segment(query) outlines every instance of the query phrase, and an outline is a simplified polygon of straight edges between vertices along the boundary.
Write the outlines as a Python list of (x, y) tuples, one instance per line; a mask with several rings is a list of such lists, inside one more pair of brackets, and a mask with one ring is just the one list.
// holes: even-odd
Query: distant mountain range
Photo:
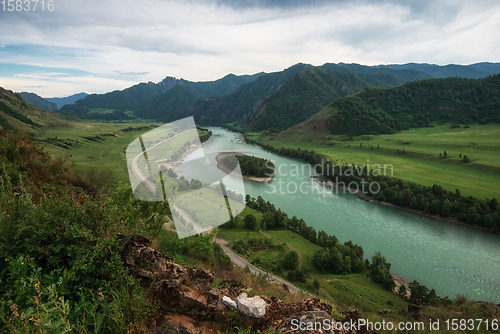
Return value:
[(78, 100), (84, 98), (89, 94), (83, 92), (66, 97), (56, 98), (43, 98), (35, 93), (29, 92), (21, 92), (17, 94), (20, 94), (25, 101), (30, 103), (44, 110), (49, 111), (55, 111), (67, 104), (74, 104)]
[(61, 108), (58, 112), (66, 112), (89, 118), (105, 120), (146, 119), (168, 122), (193, 115), (199, 125), (232, 125), (239, 129), (256, 131), (271, 128), (282, 130), (302, 122), (327, 106), (333, 101), (356, 93), (367, 87), (388, 88), (398, 86), (408, 82), (428, 79), (452, 77), (469, 78), (483, 78), (500, 72), (500, 63), (480, 63), (469, 65), (450, 65), (416, 64), (367, 66), (358, 64), (329, 63), (316, 67), (311, 65), (299, 63), (279, 72), (238, 76), (231, 74), (215, 81), (195, 82), (168, 77), (157, 83), (141, 83), (120, 91), (115, 91), (104, 94), (93, 94)]
[(469, 65), (450, 65), (416, 64), (367, 66), (358, 64), (328, 63), (321, 66), (315, 66), (299, 63), (279, 72), (237, 76), (232, 74), (214, 81), (196, 82), (168, 77), (157, 83), (140, 83), (126, 89), (103, 94), (92, 94), (62, 107), (58, 112), (72, 113), (81, 117), (105, 120), (152, 119), (163, 122), (169, 122), (192, 115), (199, 125), (231, 125), (238, 129), (258, 131), (273, 128), (277, 130), (283, 130), (302, 122), (326, 107), (333, 101), (352, 95), (368, 87), (387, 88), (399, 86), (405, 83), (429, 79), (453, 77), (477, 79), (500, 73), (500, 63), (480, 63)]
[(64, 105), (69, 104), (73, 104), (78, 100), (85, 98), (88, 94), (83, 92), (75, 94), (74, 94), (70, 96), (64, 97), (45, 98), (47, 101), (55, 103), (58, 107), (58, 108), (62, 108)]
[[(59, 112), (67, 112), (76, 114), (83, 117), (98, 119), (127, 119), (132, 117), (124, 113), (126, 111), (133, 111), (136, 116), (141, 118), (156, 119), (160, 120), (165, 117), (164, 112), (170, 112), (175, 111), (170, 109), (165, 111), (165, 106), (161, 105), (160, 101), (168, 101), (173, 92), (168, 92), (166, 97), (161, 97), (156, 101), (152, 101), (155, 97), (167, 92), (177, 86), (183, 86), (192, 89), (181, 90), (182, 97), (187, 99), (192, 102), (197, 98), (210, 95), (221, 96), (225, 95), (234, 90), (242, 84), (252, 81), (262, 74), (260, 73), (252, 75), (246, 75), (238, 76), (231, 74), (215, 81), (203, 82), (193, 82), (182, 79), (177, 79), (173, 77), (167, 77), (160, 82), (156, 83), (151, 82), (138, 84), (121, 91), (115, 91), (104, 94), (92, 94), (76, 102), (73, 106), (68, 105), (62, 108)], [(189, 106), (179, 99), (178, 103), (169, 102), (171, 106), (183, 108)], [(105, 114), (101, 114), (91, 109), (108, 109)], [(144, 116), (140, 106), (144, 105), (146, 111)], [(147, 101), (152, 103), (146, 105)]]
[[(105, 120), (145, 119), (168, 122), (193, 115), (198, 125), (221, 125), (248, 131), (260, 131), (270, 129), (272, 133), (307, 130), (328, 135), (345, 135), (350, 136), (362, 134), (389, 133), (410, 127), (428, 126), (433, 122), (453, 122), (457, 123), (480, 122), (499, 122), (498, 112), (500, 104), (498, 97), (500, 63), (479, 63), (471, 65), (448, 65), (416, 64), (367, 66), (358, 64), (332, 63), (316, 66), (300, 63), (278, 72), (238, 76), (231, 74), (215, 81), (195, 82), (168, 77), (157, 83), (140, 83), (126, 89), (103, 94), (76, 94), (66, 98), (48, 99), (62, 104), (74, 100), (57, 111), (55, 104), (32, 93), (13, 94), (3, 93), (10, 102), (1, 104), (0, 124), (7, 125), (18, 121), (33, 127), (41, 125), (29, 116), (33, 108), (25, 102), (30, 102), (45, 109), (89, 118)], [(53, 119), (48, 125), (62, 121)], [(12, 109), (12, 100), (18, 104)], [(26, 111), (13, 113), (13, 109)]]

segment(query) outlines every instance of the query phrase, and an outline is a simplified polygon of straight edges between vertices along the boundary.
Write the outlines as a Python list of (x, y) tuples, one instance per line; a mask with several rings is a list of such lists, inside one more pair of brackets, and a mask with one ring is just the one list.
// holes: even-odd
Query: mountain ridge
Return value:
[[(326, 63), (321, 66), (298, 63), (278, 72), (266, 73), (260, 72), (253, 75), (238, 76), (229, 74), (215, 81), (193, 82), (168, 76), (158, 83), (140, 83), (123, 90), (99, 95), (95, 94), (88, 96), (72, 105), (63, 107), (59, 112), (71, 112), (83, 117), (112, 120), (140, 118), (169, 122), (192, 115), (200, 125), (232, 125), (239, 129), (249, 131), (258, 131), (273, 127), (280, 131), (300, 123), (321, 110), (334, 100), (351, 95), (367, 87), (387, 88), (402, 85), (409, 82), (446, 77), (486, 77), (500, 71), (500, 63), (485, 63), (466, 65), (440, 65), (415, 63), (367, 66), (358, 64), (335, 63)], [(306, 81), (294, 75), (307, 69), (314, 69), (315, 75), (303, 74), (308, 77)], [(176, 92), (176, 103), (172, 99), (175, 92), (167, 92), (177, 86), (191, 87)], [(321, 71), (335, 72), (336, 80), (330, 79)], [(90, 109), (110, 109), (103, 116)], [(339, 86), (337, 91), (332, 90), (332, 86), (345, 79), (344, 84)], [(185, 101), (180, 102), (180, 96), (184, 97)], [(124, 111), (133, 111), (133, 115)]]
[(72, 95), (64, 97), (45, 98), (47, 101), (55, 103), (58, 107), (58, 108), (62, 108), (64, 105), (69, 104), (73, 104), (78, 100), (82, 99), (88, 95), (90, 95), (84, 92), (73, 94)]
[(476, 122), (483, 124), (490, 122), (500, 123), (500, 73), (481, 79), (447, 78), (410, 82), (403, 85), (387, 89), (367, 88), (352, 96), (334, 101), (330, 105), (301, 123), (289, 128), (274, 137), (283, 138), (287, 136), (313, 132), (320, 136), (335, 135), (355, 136), (362, 135), (391, 134), (404, 129), (432, 126), (433, 122), (444, 123), (465, 124)]

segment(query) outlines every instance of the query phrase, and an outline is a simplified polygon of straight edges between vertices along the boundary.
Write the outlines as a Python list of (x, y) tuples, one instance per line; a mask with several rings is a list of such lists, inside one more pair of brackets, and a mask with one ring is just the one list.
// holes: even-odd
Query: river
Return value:
[(210, 128), (213, 134), (211, 138), (203, 144), (205, 153), (229, 151), (235, 151), (270, 159), (281, 170), (269, 184), (245, 181), (245, 192), (256, 199), (259, 195), (287, 213), (289, 217), (296, 216), (305, 220), (306, 224), (315, 228), (317, 232), (323, 229), (326, 233), (336, 235), (340, 242), (351, 241), (363, 247), (366, 258), (371, 258), (376, 251), (380, 251), (392, 265), (391, 272), (409, 281), (416, 280), (430, 289), (434, 288), (439, 296), (448, 296), (453, 299), (457, 294), (463, 294), (472, 299), (500, 303), (500, 236), (462, 226), (425, 218), (413, 214), (359, 199), (356, 195), (324, 189), (310, 180), (314, 173), (307, 164), (301, 161), (280, 156), (266, 151), (257, 146), (240, 142), (241, 135), (224, 129)]

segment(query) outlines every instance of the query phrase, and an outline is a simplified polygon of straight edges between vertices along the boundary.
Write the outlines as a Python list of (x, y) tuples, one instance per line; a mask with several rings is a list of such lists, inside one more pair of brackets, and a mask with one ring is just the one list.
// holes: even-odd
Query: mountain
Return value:
[(332, 101), (355, 93), (366, 87), (392, 87), (389, 83), (367, 76), (361, 76), (350, 73), (337, 72), (330, 70), (325, 70), (311, 66), (307, 66), (301, 71), (297, 73), (289, 80), (284, 83), (276, 90), (257, 103), (243, 118), (240, 123), (245, 130), (259, 131), (274, 128), (281, 130), (300, 123), (328, 105)]
[(75, 94), (67, 97), (63, 97), (57, 98), (59, 97), (49, 98), (44, 99), (46, 100), (54, 103), (59, 107), (57, 108), (62, 108), (64, 105), (69, 104), (73, 104), (78, 100), (85, 98), (88, 94), (83, 92)]
[[(244, 130), (264, 130), (270, 128), (281, 130), (300, 123), (325, 107), (334, 100), (351, 95), (367, 87), (388, 88), (402, 85), (409, 82), (431, 79), (438, 77), (464, 77), (468, 78), (487, 77), (496, 71), (500, 73), (500, 63), (481, 63), (470, 65), (448, 65), (416, 64), (367, 66), (358, 64), (328, 63), (318, 67), (300, 63), (279, 72), (263, 73), (247, 76), (237, 76), (230, 74), (216, 81), (202, 82), (195, 82), (169, 77), (158, 83), (142, 83), (123, 90), (100, 95), (90, 95), (70, 106), (66, 105), (60, 111), (73, 113), (83, 117), (107, 120), (120, 120), (138, 118), (169, 122), (192, 115), (199, 125), (225, 125), (230, 124)], [(182, 86), (190, 89), (180, 89), (169, 93), (168, 91), (178, 86)]]
[(57, 105), (57, 104), (54, 103), (49, 101), (34, 93), (24, 92), (22, 92), (18, 94), (20, 94), (26, 102), (28, 102), (38, 107), (47, 111), (54, 111), (59, 109)]
[[(398, 70), (386, 70), (387, 73), (359, 73), (334, 64), (320, 67), (299, 63), (280, 72), (264, 74), (252, 82), (238, 87), (233, 93), (221, 98), (204, 98), (186, 109), (164, 114), (165, 118), (156, 118), (167, 122), (193, 115), (198, 124), (205, 125), (221, 125), (232, 123), (245, 130), (258, 131), (270, 128), (282, 130), (301, 122), (325, 107), (332, 101), (355, 93), (366, 87), (380, 87), (387, 88), (402, 84), (405, 80), (389, 73)], [(137, 109), (136, 114), (143, 118), (142, 106)]]
[(480, 63), (468, 65), (459, 65), (451, 64), (443, 66), (423, 63), (424, 64), (412, 63), (401, 65), (384, 65), (376, 66), (374, 67), (397, 69), (416, 70), (427, 74), (435, 78), (457, 77), (464, 78), (484, 78), (491, 75), (500, 73), (500, 63)]
[(0, 87), (0, 125), (10, 129), (14, 129), (26, 132), (30, 132), (43, 133), (43, 129), (52, 127), (69, 126), (66, 122), (58, 117), (53, 113), (41, 109), (36, 106), (25, 101), (20, 94), (16, 94), (13, 92)]
[(148, 119), (162, 119), (176, 110), (186, 108), (193, 104), (197, 100), (203, 96), (194, 89), (194, 88), (182, 85), (178, 85), (155, 97), (138, 108), (140, 111), (135, 113), (140, 115), (141, 118)]
[(434, 77), (424, 72), (415, 69), (399, 68), (394, 69), (386, 66), (369, 66), (357, 64), (352, 64), (340, 63), (336, 64), (330, 63), (325, 63), (321, 68), (334, 70), (338, 72), (343, 72), (354, 73), (361, 76), (369, 75), (370, 76), (388, 82), (392, 82), (394, 86), (411, 81), (421, 80), (434, 78)]
[[(85, 117), (103, 119), (103, 117), (110, 119), (121, 119), (126, 111), (136, 110), (140, 106), (150, 101), (155, 97), (179, 85), (189, 87), (200, 96), (206, 96), (213, 95), (222, 96), (226, 95), (242, 84), (252, 81), (263, 73), (258, 73), (253, 75), (246, 75), (238, 76), (230, 74), (218, 80), (205, 82), (193, 82), (182, 79), (177, 79), (173, 77), (167, 77), (160, 82), (156, 83), (151, 82), (138, 84), (123, 90), (119, 90), (104, 94), (93, 94), (75, 102), (73, 106), (65, 106), (59, 111), (73, 113)], [(103, 116), (98, 113), (94, 113), (91, 109), (107, 109), (114, 110), (111, 115)], [(149, 113), (154, 113), (149, 105), (148, 107)], [(142, 118), (142, 114), (137, 115)]]
[(251, 75), (245, 75), (237, 76), (233, 74), (229, 74), (222, 78), (214, 81), (200, 82), (193, 82), (182, 79), (180, 79), (180, 85), (191, 87), (198, 93), (203, 96), (225, 96), (231, 93), (238, 87), (246, 83), (253, 81), (265, 72), (261, 72)]
[[(214, 97), (216, 96), (207, 97), (190, 107), (182, 110), (179, 110), (174, 113), (165, 115), (162, 120), (167, 121), (179, 119), (175, 117), (180, 117), (194, 116), (195, 120), (201, 125), (220, 125), (241, 120), (245, 113), (249, 111), (259, 100), (276, 90), (280, 85), (289, 80), (299, 71), (305, 68), (306, 64), (297, 64), (280, 72), (276, 72), (259, 75), (255, 80), (244, 84), (238, 87), (231, 93), (223, 97)], [(139, 110), (136, 115), (142, 117)]]
[(500, 73), (481, 79), (450, 78), (425, 80), (412, 82), (396, 87), (387, 89), (373, 88), (367, 88), (355, 95), (332, 102), (329, 106), (300, 124), (283, 131), (278, 137), (304, 135), (313, 133), (317, 135), (341, 135), (352, 136), (374, 134), (392, 133), (409, 128), (431, 126), (433, 122), (442, 123), (467, 124), (471, 122), (487, 123), (492, 122), (500, 123)]

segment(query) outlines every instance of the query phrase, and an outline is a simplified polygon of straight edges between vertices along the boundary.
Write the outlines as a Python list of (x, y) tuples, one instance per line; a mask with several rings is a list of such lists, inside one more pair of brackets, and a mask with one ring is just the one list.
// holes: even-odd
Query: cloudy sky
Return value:
[(244, 74), (279, 71), (299, 62), (321, 65), (327, 62), (359, 63), (368, 65), (419, 62), (439, 64), (468, 64), (485, 61), (500, 62), (500, 0), (407, 0), (336, 1), (308, 0), (189, 0), (179, 1), (157, 0), (52, 0), (53, 10), (49, 11), (45, 0), (43, 12), (40, 0), (33, 12), (34, 0), (25, 0), (20, 11), (9, 11), (0, 4), (0, 86), (15, 91), (33, 91), (44, 97), (66, 96), (77, 92), (100, 93), (128, 87), (139, 82), (150, 81), (159, 82), (167, 75), (194, 81), (215, 80), (229, 73)]

